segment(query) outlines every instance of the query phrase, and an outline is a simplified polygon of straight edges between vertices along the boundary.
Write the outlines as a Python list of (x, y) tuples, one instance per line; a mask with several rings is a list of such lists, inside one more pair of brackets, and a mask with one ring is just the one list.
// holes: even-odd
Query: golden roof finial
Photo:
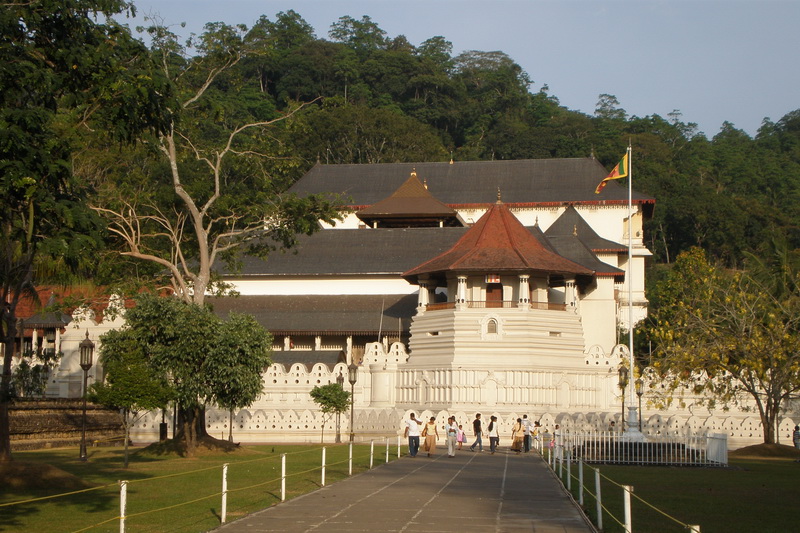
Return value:
[(502, 203), (501, 196), (501, 190), (499, 186), (498, 185), (497, 192), (497, 203)]
[(415, 167), (412, 167), (412, 171), (410, 175), (412, 177), (417, 177), (417, 175)]
[(573, 230), (573, 236), (577, 236), (578, 232), (577, 231), (577, 225), (574, 225)]
[(427, 179), (425, 178), (423, 181), (423, 185), (426, 190), (428, 189)]

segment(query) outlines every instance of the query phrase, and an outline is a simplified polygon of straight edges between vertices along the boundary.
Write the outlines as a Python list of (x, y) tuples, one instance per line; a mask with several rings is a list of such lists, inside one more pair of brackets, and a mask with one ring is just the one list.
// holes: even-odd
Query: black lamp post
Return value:
[(629, 372), (628, 368), (624, 366), (620, 366), (618, 373), (618, 384), (621, 391), (621, 397), (622, 431), (625, 431), (625, 415), (624, 411), (625, 407), (625, 391), (627, 387), (629, 380)]
[(45, 330), (44, 337), (49, 346), (41, 351), (47, 356), (49, 357), (55, 355), (56, 349), (55, 350), (56, 333), (55, 328), (49, 328)]
[[(336, 432), (335, 443), (341, 443), (340, 422), (341, 411), (337, 410), (336, 415)], [(336, 382), (339, 388), (343, 390), (344, 377), (341, 372), (337, 375)]]
[(350, 402), (351, 406), (350, 425), (350, 435), (349, 439), (351, 443), (354, 441), (354, 432), (353, 428), (354, 416), (354, 386), (357, 381), (358, 373), (358, 366), (352, 361), (348, 368), (348, 380), (351, 385), (351, 395)]
[(95, 345), (89, 338), (88, 329), (85, 338), (79, 345), (80, 351), (80, 366), (84, 372), (83, 381), (83, 404), (82, 427), (82, 434), (80, 448), (80, 459), (83, 463), (87, 461), (86, 438), (86, 420), (87, 398), (87, 386), (88, 372), (92, 366), (93, 362), (93, 353)]
[(639, 430), (641, 434), (642, 428), (642, 406), (643, 386), (643, 382), (642, 378), (637, 378), (634, 383), (635, 387), (635, 392), (638, 398), (638, 410)]

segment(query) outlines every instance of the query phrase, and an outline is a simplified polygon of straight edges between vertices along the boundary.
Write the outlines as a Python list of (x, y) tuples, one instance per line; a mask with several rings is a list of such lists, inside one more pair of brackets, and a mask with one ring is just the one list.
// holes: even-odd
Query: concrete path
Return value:
[(446, 533), (483, 532), (590, 533), (596, 530), (587, 522), (539, 455), (533, 452), (519, 455), (503, 451), (495, 454), (471, 452), (465, 448), (449, 459), (445, 452), (428, 459), (423, 452), (415, 458), (405, 457), (222, 526), (215, 530), (228, 533), (241, 532), (397, 532), (426, 530)]

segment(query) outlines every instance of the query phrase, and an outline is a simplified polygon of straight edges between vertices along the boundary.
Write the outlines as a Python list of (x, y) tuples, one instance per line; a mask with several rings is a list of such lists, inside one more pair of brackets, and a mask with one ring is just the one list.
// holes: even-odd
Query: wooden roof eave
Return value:
[[(389, 330), (385, 329), (381, 330), (316, 330), (310, 329), (306, 330), (296, 329), (274, 329), (269, 332), (274, 336), (312, 336), (316, 335), (325, 336), (368, 336), (377, 338), (378, 335), (390, 335), (398, 330)], [(409, 327), (404, 327), (402, 332), (407, 333)]]

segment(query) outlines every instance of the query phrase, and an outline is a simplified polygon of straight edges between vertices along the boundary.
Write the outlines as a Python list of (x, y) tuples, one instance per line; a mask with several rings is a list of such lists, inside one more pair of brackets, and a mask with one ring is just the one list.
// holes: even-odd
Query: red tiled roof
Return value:
[[(17, 305), (16, 314), (17, 319), (28, 319), (42, 312), (48, 304), (52, 298), (56, 302), (62, 302), (69, 297), (87, 303), (95, 313), (96, 320), (100, 322), (109, 302), (108, 296), (102, 288), (68, 287), (41, 286), (36, 288), (38, 299), (26, 297), (22, 297)], [(67, 306), (61, 310), (69, 315), (75, 310), (76, 306)], [(126, 299), (125, 304), (126, 309), (134, 306), (134, 300)]]
[(451, 249), (404, 273), (403, 277), (410, 280), (422, 274), (442, 273), (449, 271), (478, 271), (489, 272), (512, 271), (534, 271), (563, 274), (592, 275), (593, 271), (559, 255), (550, 250), (522, 225), (503, 203), (498, 200)]
[(376, 203), (357, 212), (357, 216), (365, 222), (378, 219), (419, 217), (428, 218), (436, 218), (453, 222), (457, 221), (458, 215), (456, 211), (434, 197), (419, 180), (414, 170), (406, 181), (388, 197)]

